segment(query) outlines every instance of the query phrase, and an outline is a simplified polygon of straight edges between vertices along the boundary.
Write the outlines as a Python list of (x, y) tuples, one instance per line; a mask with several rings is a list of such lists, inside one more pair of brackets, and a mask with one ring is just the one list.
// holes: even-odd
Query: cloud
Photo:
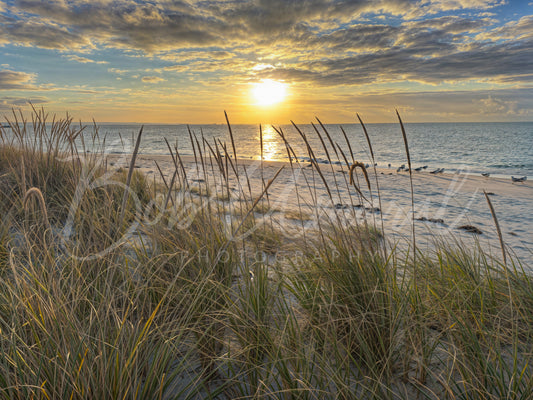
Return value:
[(23, 72), (14, 71), (8, 70), (0, 70), (0, 90), (35, 90), (36, 88), (33, 83), (37, 75)]
[(533, 40), (533, 16), (530, 15), (522, 17), (517, 21), (513, 21), (491, 31), (481, 33), (475, 38), (478, 40), (487, 40), (498, 41), (505, 40), (510, 41), (529, 40)]
[(203, 51), (193, 50), (180, 50), (179, 52), (163, 53), (157, 54), (157, 58), (162, 60), (169, 61), (181, 62), (193, 60), (202, 60), (200, 59), (208, 60), (217, 59), (217, 60), (233, 58), (235, 56), (232, 52), (228, 51), (216, 50), (207, 50)]
[(190, 68), (189, 67), (185, 65), (174, 65), (170, 66), (167, 66), (162, 69), (165, 71), (170, 71), (181, 72), (186, 70)]
[(2, 97), (0, 100), (0, 112), (7, 112), (13, 109), (17, 109), (26, 106), (30, 103), (34, 105), (41, 104), (45, 104), (50, 101), (46, 98), (42, 97), (38, 97), (32, 96), (34, 97)]
[(125, 74), (131, 71), (124, 69), (112, 68), (108, 68), (108, 72), (109, 72), (121, 75)]
[(75, 61), (81, 63), (87, 63), (104, 64), (108, 64), (108, 62), (106, 61), (96, 61), (85, 57), (81, 57), (76, 55), (71, 55), (66, 57), (71, 61)]
[(93, 47), (91, 41), (90, 37), (77, 33), (74, 29), (70, 30), (65, 27), (51, 21), (43, 21), (37, 17), (31, 16), (16, 20), (12, 18), (4, 18), (3, 24), (0, 24), (0, 36), (4, 43), (10, 43), (27, 46), (34, 46), (47, 49), (54, 49), (65, 50), (80, 49), (84, 47)]
[(481, 10), (488, 10), (505, 4), (507, 0), (431, 0), (419, 2), (419, 7), (411, 11), (411, 16), (418, 16), (429, 15), (444, 12), (468, 9)]
[(475, 79), (487, 79), (494, 82), (517, 82), (530, 79), (529, 67), (532, 63), (533, 45), (518, 46), (512, 51), (505, 46), (476, 46), (466, 52), (453, 52), (451, 48), (446, 48), (445, 54), (426, 58), (420, 57), (418, 53), (394, 48), (373, 53), (340, 58), (319, 60), (302, 63), (290, 68), (279, 68), (272, 70), (261, 71), (257, 75), (263, 78), (283, 79), (289, 81), (306, 81), (325, 86), (366, 84), (375, 82), (412, 81), (434, 84)]
[(402, 25), (405, 28), (417, 30), (433, 30), (446, 31), (447, 33), (456, 34), (472, 33), (480, 31), (481, 29), (491, 25), (494, 21), (487, 18), (480, 18), (474, 19), (456, 16), (444, 16), (442, 17), (432, 18), (407, 22)]
[(145, 76), (143, 77), (142, 78), (142, 82), (147, 83), (158, 83), (166, 80), (162, 78), (157, 76)]
[[(173, 5), (165, 4), (129, 1), (124, 0), (111, 2), (96, 1), (92, 2), (78, 1), (70, 2), (21, 0), (16, 2), (20, 12), (18, 20), (7, 25), (5, 31), (15, 43), (36, 45), (41, 47), (62, 49), (90, 46), (94, 43), (100, 43), (112, 47), (143, 50), (149, 52), (192, 46), (218, 42), (219, 36), (215, 32), (217, 24), (212, 18), (199, 14), (197, 9), (179, 2)], [(32, 29), (34, 16), (39, 16), (40, 21), (44, 21), (50, 32), (41, 40), (39, 29)]]
[(215, 1), (196, 2), (194, 6), (187, 2), (154, 1), (146, 2), (129, 0), (109, 1), (59, 1), (17, 0), (17, 16), (9, 16), (2, 29), (3, 36), (12, 43), (59, 49), (79, 48), (101, 46), (140, 50), (150, 53), (195, 47), (219, 46), (224, 41), (228, 46), (237, 45), (270, 44), (284, 40), (301, 41), (314, 36), (312, 27), (330, 23), (336, 24), (353, 21), (365, 14), (381, 12), (402, 15), (417, 8), (417, 0), (262, 0), (249, 1), (237, 0), (229, 2)]
[(532, 109), (527, 110), (525, 109), (520, 109), (518, 100), (514, 99), (513, 100), (500, 98), (489, 95), (488, 97), (480, 99), (478, 103), (481, 105), (480, 109), (480, 113), (490, 115), (490, 114), (501, 115), (524, 115), (532, 113)]
[(337, 30), (327, 34), (311, 38), (309, 42), (313, 46), (327, 48), (334, 52), (363, 51), (371, 51), (392, 46), (394, 43), (399, 32), (400, 28), (386, 25), (371, 25), (357, 24), (344, 29)]
[[(533, 117), (533, 100), (528, 89), (502, 89), (500, 90), (470, 90), (466, 91), (454, 90), (392, 92), (384, 90), (377, 92), (359, 93), (355, 95), (340, 95), (330, 99), (331, 106), (343, 110), (350, 110), (349, 116), (357, 112), (361, 113), (365, 121), (380, 120), (385, 115), (394, 116), (394, 109), (399, 109), (405, 121), (413, 122), (434, 121), (463, 121), (514, 120), (518, 117), (524, 120)], [(316, 106), (322, 108), (329, 103), (320, 100)]]
[[(413, 81), (431, 84), (474, 79), (508, 84), (524, 82), (531, 78), (526, 72), (533, 63), (533, 15), (500, 26), (492, 17), (468, 17), (470, 10), (488, 12), (504, 3), (500, 0), (285, 0), (180, 1), (160, 0), (145, 2), (133, 0), (87, 0), (55, 1), (17, 0), (15, 12), (3, 13), (0, 36), (12, 44), (42, 47), (64, 51), (118, 48), (130, 57), (150, 55), (158, 64), (151, 70), (159, 73), (184, 72), (198, 76), (211, 71), (210, 78), (232, 72), (242, 79), (277, 78), (289, 81), (308, 82), (324, 86), (354, 85), (378, 82), (398, 82)], [(73, 54), (69, 59), (81, 63), (103, 63)], [(165, 78), (161, 76), (142, 76), (143, 83), (156, 83)], [(461, 16), (447, 15), (431, 18), (436, 13), (459, 11)], [(271, 65), (275, 68), (253, 69), (257, 64)], [(110, 73), (125, 74), (124, 70), (109, 68)], [(376, 16), (385, 17), (378, 24)]]
[(368, 84), (378, 82), (399, 82), (412, 81), (434, 84), (472, 80), (482, 80), (498, 83), (525, 82), (531, 79), (530, 67), (533, 63), (533, 41), (526, 34), (533, 31), (532, 18), (522, 18), (516, 26), (509, 22), (504, 28), (512, 31), (518, 38), (514, 40), (501, 40), (501, 28), (494, 28), (483, 41), (472, 39), (474, 34), (492, 23), (487, 20), (473, 20), (456, 17), (441, 17), (419, 21), (410, 21), (397, 26), (375, 25), (371, 26), (357, 25), (322, 36), (322, 53), (314, 53), (316, 57), (287, 63), (280, 67), (256, 72), (257, 77), (306, 82), (327, 86)]

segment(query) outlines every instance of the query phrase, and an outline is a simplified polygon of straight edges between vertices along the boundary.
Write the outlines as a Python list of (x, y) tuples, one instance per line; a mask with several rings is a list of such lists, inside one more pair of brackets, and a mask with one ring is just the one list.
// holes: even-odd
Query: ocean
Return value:
[[(405, 125), (413, 168), (427, 165), (427, 170), (445, 167), (445, 172), (488, 173), (496, 177), (523, 176), (533, 176), (533, 122), (516, 122), (512, 123), (409, 123)], [(169, 154), (165, 139), (183, 155), (193, 155), (188, 127), (201, 143), (203, 136), (212, 146), (215, 140), (227, 144), (228, 153), (232, 156), (233, 152), (227, 126), (223, 124), (210, 125), (169, 125), (148, 124), (144, 126), (140, 153), (145, 154)], [(395, 168), (407, 162), (405, 148), (399, 124), (366, 124), (378, 166)], [(350, 146), (356, 161), (371, 163), (369, 148), (361, 126), (357, 124), (346, 124), (342, 125), (348, 139), (348, 144), (339, 125), (325, 125), (336, 147), (336, 153), (321, 127), (317, 125), (332, 161), (344, 161), (339, 149), (351, 160)], [(130, 124), (126, 125), (99, 125), (100, 143), (105, 136), (105, 151), (111, 153), (131, 153), (134, 147), (134, 140), (141, 126)], [(259, 159), (261, 153), (259, 125), (231, 125), (238, 158)], [(288, 160), (286, 146), (278, 133), (269, 125), (263, 125), (263, 159), (284, 161)], [(283, 132), (298, 157), (305, 161), (308, 156), (304, 140), (292, 125), (275, 126)], [(305, 135), (317, 158), (322, 162), (327, 162), (327, 156), (320, 139), (312, 125), (297, 125)], [(90, 144), (93, 127), (88, 126), (84, 134), (87, 150), (96, 151)]]
[[(405, 126), (413, 168), (428, 166), (427, 171), (443, 168), (450, 173), (459, 171), (472, 174), (489, 173), (492, 177), (528, 176), (533, 177), (533, 122), (500, 123), (406, 123)], [(213, 143), (226, 143), (229, 155), (234, 156), (228, 128), (225, 124), (182, 125), (145, 124), (140, 149), (140, 154), (169, 154), (165, 138), (173, 149), (177, 148), (181, 155), (193, 155), (189, 131), (202, 143), (202, 137), (214, 147)], [(345, 157), (350, 163), (353, 158), (364, 163), (371, 163), (369, 147), (360, 124), (325, 125), (332, 141), (324, 134), (322, 127), (316, 123), (321, 138), (311, 124), (297, 125), (305, 136), (319, 162), (328, 163), (328, 157), (334, 162), (343, 162)], [(83, 145), (86, 151), (92, 152), (104, 150), (110, 154), (132, 153), (141, 124), (100, 124), (98, 128), (98, 139), (94, 141), (95, 127), (87, 124), (83, 132)], [(408, 162), (399, 123), (366, 125), (378, 166), (395, 168)], [(300, 161), (308, 161), (309, 156), (303, 139), (293, 125), (270, 126), (262, 125), (264, 160), (288, 161), (288, 154), (284, 142), (275, 129), (282, 131)], [(231, 125), (238, 158), (261, 159), (261, 140), (258, 125)], [(10, 135), (11, 129), (3, 129), (4, 135)], [(82, 142), (79, 137), (78, 144), (81, 149)], [(32, 130), (29, 124), (26, 129)], [(342, 133), (341, 126), (347, 137)]]

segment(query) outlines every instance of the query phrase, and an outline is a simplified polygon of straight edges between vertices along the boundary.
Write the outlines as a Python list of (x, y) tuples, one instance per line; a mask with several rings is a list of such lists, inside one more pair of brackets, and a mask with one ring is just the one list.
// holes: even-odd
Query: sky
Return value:
[[(0, 115), (7, 115), (14, 108), (26, 112), (32, 104), (53, 114), (64, 115), (67, 111), (75, 120), (105, 122), (224, 124), (224, 110), (232, 123), (307, 123), (317, 116), (326, 123), (356, 123), (356, 112), (367, 122), (395, 122), (395, 108), (406, 122), (533, 121), (533, 1), (497, 0), (224, 0), (139, 1), (132, 0), (22, 0), (0, 2)], [(254, 97), (254, 89), (260, 82), (273, 82), (284, 87), (285, 93), (277, 102), (261, 101)]]

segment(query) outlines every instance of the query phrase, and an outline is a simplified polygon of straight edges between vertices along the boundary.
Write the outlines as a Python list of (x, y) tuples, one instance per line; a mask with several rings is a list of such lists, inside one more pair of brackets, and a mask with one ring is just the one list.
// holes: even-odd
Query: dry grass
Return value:
[(313, 217), (311, 213), (307, 212), (303, 212), (292, 210), (291, 210), (284, 213), (285, 218), (292, 220), (308, 221), (312, 220)]
[[(227, 151), (225, 143), (201, 141), (191, 132), (191, 142), (199, 169), (215, 196), (189, 185), (179, 154), (172, 154), (176, 171), (171, 181), (161, 177), (153, 184), (134, 168), (135, 156), (128, 170), (110, 171), (96, 156), (78, 157), (80, 128), (72, 127), (70, 118), (49, 123), (45, 112), (35, 110), (31, 126), (16, 113), (12, 133), (2, 130), (0, 148), (0, 209), (3, 214), (0, 238), (0, 397), (14, 399), (39, 398), (266, 398), (463, 399), (532, 398), (533, 378), (530, 368), (533, 338), (533, 283), (525, 265), (509, 256), (503, 264), (478, 248), (467, 248), (459, 243), (442, 243), (432, 255), (416, 249), (414, 237), (407, 254), (387, 247), (385, 232), (368, 223), (348, 223), (343, 213), (313, 215), (320, 223), (296, 241), (279, 227), (265, 195), (277, 176), (263, 188), (252, 188), (249, 177), (241, 174), (232, 137), (233, 159), (221, 156)], [(309, 191), (318, 181), (326, 187), (333, 211), (337, 192), (354, 188), (342, 173), (331, 185), (303, 134), (317, 181), (308, 181)], [(329, 158), (344, 156), (320, 121), (316, 131)], [(298, 212), (284, 212), (285, 218), (303, 221), (313, 218), (300, 208)], [(341, 168), (350, 175), (357, 164), (349, 153)], [(240, 189), (235, 198), (224, 195), (235, 182)], [(46, 241), (36, 234), (38, 227), (49, 233)], [(353, 197), (363, 204), (363, 189)], [(369, 187), (371, 172), (363, 169)], [(407, 133), (401, 124), (407, 151)], [(101, 140), (95, 127), (94, 141)], [(254, 197), (251, 189), (263, 191)]]

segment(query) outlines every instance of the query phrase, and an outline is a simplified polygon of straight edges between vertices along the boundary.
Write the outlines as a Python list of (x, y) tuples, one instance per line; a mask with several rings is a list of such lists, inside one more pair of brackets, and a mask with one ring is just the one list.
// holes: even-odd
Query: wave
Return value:
[(506, 168), (516, 168), (529, 169), (533, 169), (533, 164), (514, 164), (508, 163), (510, 164), (496, 164), (488, 165), (489, 168), (508, 169)]

